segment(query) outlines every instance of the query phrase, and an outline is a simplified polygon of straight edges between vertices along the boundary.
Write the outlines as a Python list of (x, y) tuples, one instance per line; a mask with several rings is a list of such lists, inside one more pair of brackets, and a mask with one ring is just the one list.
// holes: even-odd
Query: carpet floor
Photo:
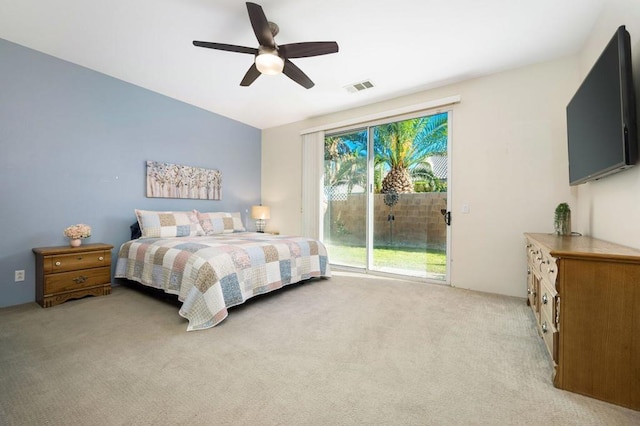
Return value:
[(640, 425), (640, 413), (552, 387), (552, 369), (543, 342), (536, 333), (533, 315), (524, 300), (422, 283), (336, 271), (330, 280), (315, 280), (259, 297), (230, 310), (229, 317), (213, 329), (186, 333), (186, 321), (178, 315), (178, 303), (125, 286), (116, 286), (110, 296), (85, 298), (42, 310), (36, 303), (0, 309), (0, 425), (534, 425)]

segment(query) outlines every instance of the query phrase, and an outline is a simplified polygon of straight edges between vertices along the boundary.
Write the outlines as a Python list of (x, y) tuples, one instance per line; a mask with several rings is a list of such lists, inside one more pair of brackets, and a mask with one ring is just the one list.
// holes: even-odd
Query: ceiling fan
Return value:
[(338, 44), (334, 41), (292, 43), (279, 46), (275, 43), (274, 37), (279, 33), (279, 27), (275, 24), (268, 21), (261, 6), (255, 3), (247, 2), (246, 4), (251, 24), (259, 44), (259, 48), (255, 48), (219, 43), (199, 41), (193, 41), (194, 46), (240, 53), (252, 54), (256, 57), (254, 63), (249, 69), (240, 83), (241, 86), (249, 86), (262, 74), (276, 74), (283, 73), (297, 83), (308, 89), (314, 86), (313, 81), (299, 68), (288, 59), (317, 56), (338, 52)]

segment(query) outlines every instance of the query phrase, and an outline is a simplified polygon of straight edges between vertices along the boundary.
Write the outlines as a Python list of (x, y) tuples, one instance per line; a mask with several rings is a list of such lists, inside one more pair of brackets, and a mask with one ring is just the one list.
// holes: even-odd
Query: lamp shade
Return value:
[(253, 219), (270, 219), (270, 208), (267, 206), (258, 205), (254, 205), (251, 209), (251, 215)]

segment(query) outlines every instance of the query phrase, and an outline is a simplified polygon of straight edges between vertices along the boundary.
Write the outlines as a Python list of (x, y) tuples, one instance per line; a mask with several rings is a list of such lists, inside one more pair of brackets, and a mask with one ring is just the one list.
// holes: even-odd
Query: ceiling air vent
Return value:
[(369, 80), (364, 81), (352, 84), (345, 86), (346, 90), (351, 93), (355, 93), (370, 89), (374, 87), (373, 83)]

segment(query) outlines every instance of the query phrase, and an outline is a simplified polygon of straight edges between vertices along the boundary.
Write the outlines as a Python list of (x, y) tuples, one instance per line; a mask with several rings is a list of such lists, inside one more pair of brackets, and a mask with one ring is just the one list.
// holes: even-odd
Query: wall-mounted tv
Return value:
[(567, 120), (570, 185), (576, 185), (595, 180), (630, 167), (636, 163), (638, 151), (636, 105), (632, 73), (630, 37), (624, 26), (620, 26), (567, 106)]

